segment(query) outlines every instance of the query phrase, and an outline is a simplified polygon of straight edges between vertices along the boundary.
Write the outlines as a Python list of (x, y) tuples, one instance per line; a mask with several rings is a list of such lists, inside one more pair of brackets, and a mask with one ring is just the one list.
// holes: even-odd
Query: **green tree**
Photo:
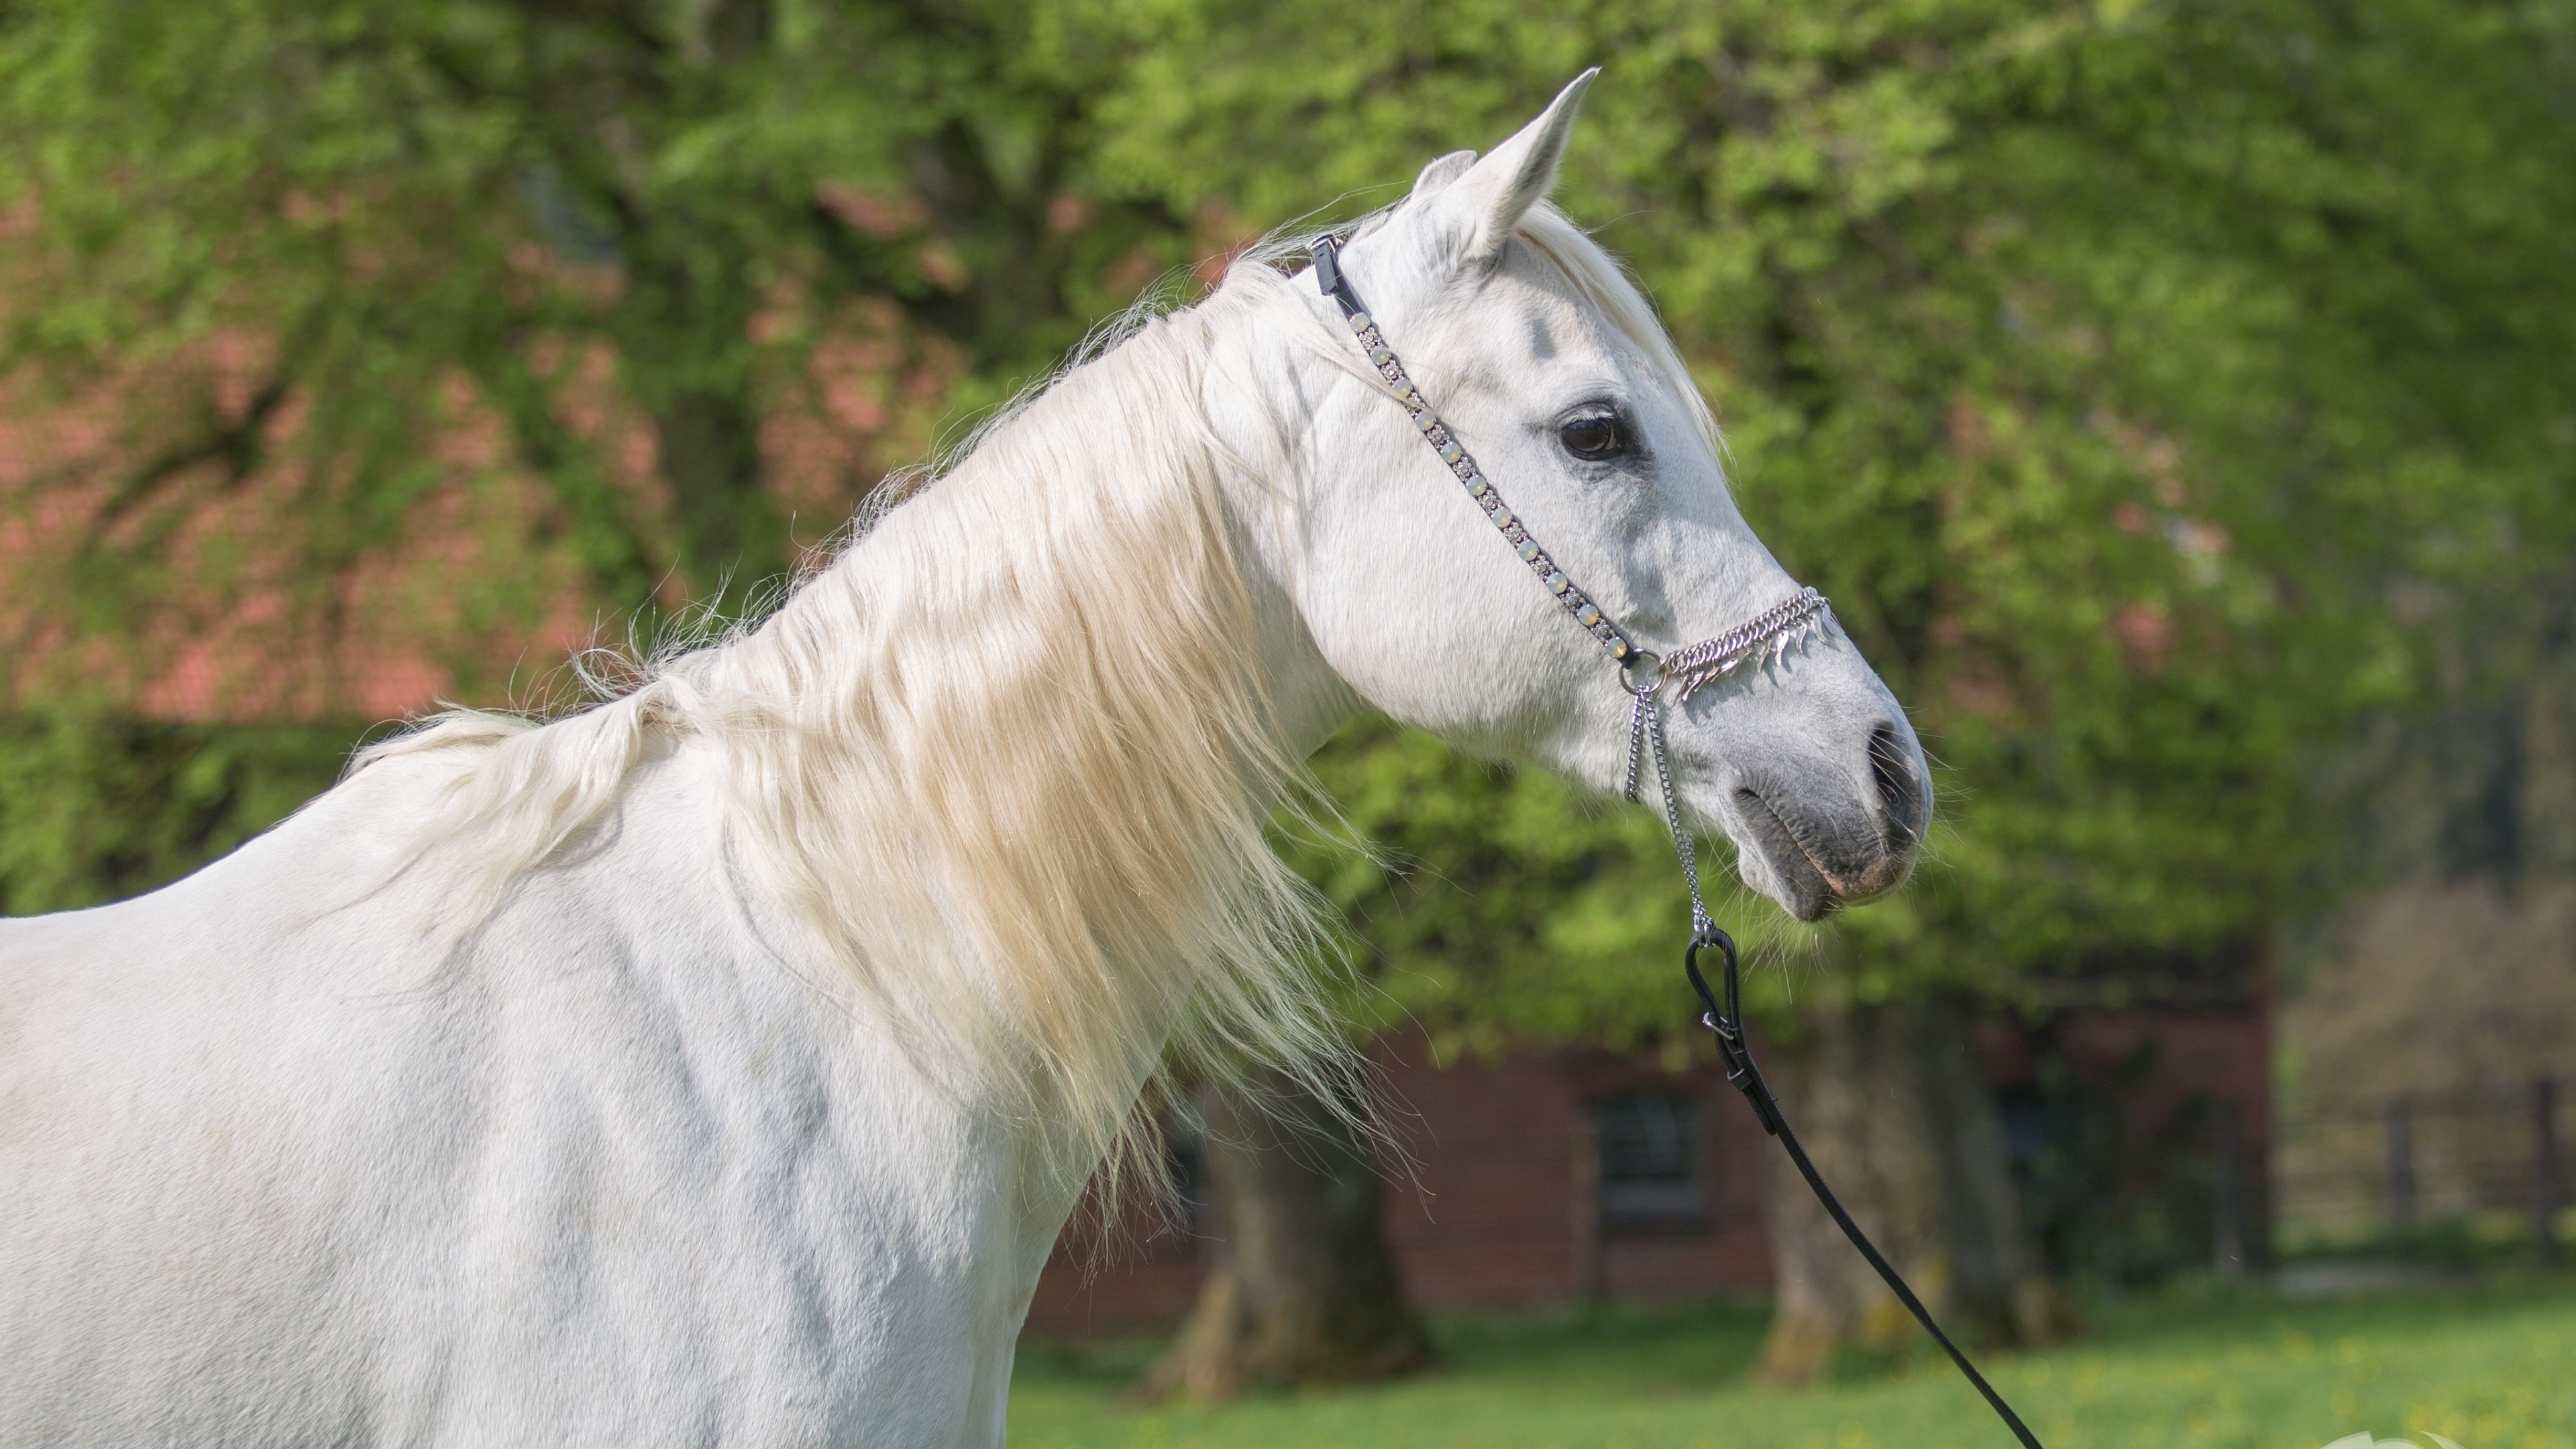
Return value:
[[(2570, 338), (2576, 319), (2569, 17), (2564, 7), (1961, 3), (1598, 3), (1540, 16), (1497, 5), (1418, 11), (1307, 0), (1247, 14), (1194, 4), (1102, 7), (1139, 37), (1119, 90), (1101, 105), (1109, 174), (1273, 222), (1313, 205), (1316, 175), (1372, 204), (1430, 154), (1491, 141), (1576, 69), (1602, 62), (1561, 200), (1634, 260), (1720, 410), (1746, 511), (1796, 575), (1817, 584), (1914, 714), (1942, 775), (1940, 832), (1916, 886), (1783, 952), (1814, 963), (1757, 985), (1792, 1100), (1817, 1101), (1818, 1152), (1899, 1257), (1948, 1282), (1951, 1307), (2005, 1335), (2048, 1328), (2009, 1223), (2004, 1183), (1991, 1106), (1970, 1090), (1960, 1001), (2061, 999), (2111, 973), (2180, 961), (2253, 963), (2276, 922), (2311, 900), (2325, 848), (2300, 806), (2312, 755), (2338, 745), (2359, 709), (2405, 697), (2447, 632), (2392, 607), (2409, 588), (2501, 568), (2565, 536)], [(1353, 862), (1334, 879), (1392, 1000), (1459, 1045), (1523, 1037), (1670, 1041), (1675, 886), (1643, 812), (1583, 815), (1554, 783), (1457, 761), (1417, 738), (1350, 741), (1324, 768), (1360, 820), (1420, 867), (1388, 880)], [(1795, 1379), (1873, 1320), (1878, 1290), (1792, 1188), (1774, 1197), (1785, 1301), (1765, 1366)], [(1882, 1088), (1947, 1105), (1917, 1135), (1835, 1107), (1834, 1063), (1875, 1063)], [(1891, 1164), (1910, 1139), (1950, 1163)]]
[[(2310, 756), (2340, 744), (2358, 710), (2406, 701), (2492, 605), (2566, 557), (2576, 388), (2576, 128), (2565, 113), (2576, 34), (2565, 3), (2041, 3), (2037, 0), (1604, 0), (1541, 14), (1480, 0), (1427, 9), (1297, 0), (1256, 10), (1169, 0), (866, 4), (272, 0), (34, 0), (0, 9), (0, 193), (7, 379), (24, 395), (119, 393), (124, 445), (9, 490), (22, 519), (80, 513), (71, 548), (11, 571), (20, 652), (98, 674), (116, 702), (247, 590), (244, 556), (288, 560), (259, 580), (326, 625), (361, 567), (422, 528), (440, 474), (431, 445), (478, 416), (497, 420), (495, 473), (533, 479), (541, 496), (474, 578), (477, 628), (535, 615), (556, 578), (620, 612), (657, 598), (660, 578), (737, 608), (788, 553), (767, 430), (808, 403), (821, 340), (866, 331), (958, 406), (997, 399), (1206, 232), (1389, 201), (1427, 156), (1501, 137), (1577, 69), (1604, 62), (1562, 199), (1632, 257), (1721, 410), (1746, 511), (1794, 573), (1818, 585), (1915, 715), (1942, 775), (1941, 836), (1909, 893), (1810, 934), (1731, 912), (1774, 961), (1755, 986), (1794, 1105), (1852, 1095), (1854, 1062), (1938, 1107), (1918, 1134), (1821, 1107), (1816, 1148), (1904, 1262), (1941, 1270), (1955, 1308), (2005, 1334), (2039, 1328), (2009, 1210), (1962, 1214), (2001, 1182), (1990, 1105), (1963, 1091), (1963, 1003), (2050, 999), (2143, 963), (2249, 959), (2334, 860), (2299, 807)], [(1652, 820), (1383, 731), (1360, 730), (1319, 767), (1408, 870), (1318, 858), (1385, 995), (1452, 1050), (1535, 1036), (1686, 1048), (1669, 976), (1679, 893)], [(1794, 1377), (1871, 1318), (1872, 1290), (1784, 1194), (1777, 1374)], [(654, 442), (653, 487), (628, 486), (621, 419)], [(1318, 1339), (1282, 1365), (1401, 1362)], [(1401, 1313), (1333, 1310), (1315, 1319), (1405, 1335)]]
[[(333, 0), (36, 2), (0, 11), (0, 206), (13, 207), (0, 374), (61, 401), (113, 390), (127, 445), (31, 482), (9, 501), (31, 516), (76, 498), (91, 514), (58, 565), (13, 580), (31, 636), (167, 645), (218, 608), (227, 559), (256, 553), (309, 629), (344, 606), (350, 573), (420, 529), (442, 471), (437, 444), (490, 417), (503, 444), (487, 468), (535, 480), (542, 503), (473, 586), (497, 598), (491, 621), (531, 617), (547, 602), (507, 575), (559, 560), (563, 583), (618, 615), (681, 594), (736, 610), (791, 561), (765, 428), (812, 399), (806, 362), (818, 339), (873, 326), (959, 405), (995, 399), (1054, 360), (1088, 325), (1185, 252), (1187, 227), (1162, 205), (1096, 190), (1085, 104), (1106, 54), (1087, 52), (1024, 5), (798, 4), (780, 0), (555, 4), (473, 0), (390, 7)], [(652, 441), (652, 487), (622, 483), (618, 453), (637, 432)], [(222, 510), (247, 482), (282, 502), (247, 522)], [(875, 481), (873, 471), (842, 489), (843, 509)]]
[(48, 712), (0, 720), (0, 912), (17, 915), (98, 905), (160, 886), (265, 830), (330, 784), (347, 762), (357, 732), (329, 726), (271, 727), (185, 726), (124, 721), (107, 724), (75, 714)]

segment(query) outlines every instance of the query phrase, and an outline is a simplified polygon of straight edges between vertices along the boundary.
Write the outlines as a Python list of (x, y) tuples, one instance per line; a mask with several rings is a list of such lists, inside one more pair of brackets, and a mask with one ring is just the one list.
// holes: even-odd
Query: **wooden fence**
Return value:
[(2567, 1232), (2568, 1166), (2560, 1128), (2569, 1078), (2551, 1074), (2512, 1089), (2400, 1095), (2375, 1103), (2349, 1103), (2283, 1113), (2275, 1128), (2271, 1179), (2277, 1229), (2286, 1245), (2402, 1240), (2440, 1225), (2463, 1225), (2488, 1237), (2516, 1231), (2527, 1234), (2544, 1262), (2556, 1260)]

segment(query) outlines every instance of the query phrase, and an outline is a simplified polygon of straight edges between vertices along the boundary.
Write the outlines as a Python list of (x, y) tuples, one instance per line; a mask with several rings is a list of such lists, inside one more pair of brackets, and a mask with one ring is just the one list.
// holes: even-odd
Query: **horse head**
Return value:
[[(1273, 542), (1280, 577), (1314, 646), (1343, 685), (1389, 716), (1484, 753), (1528, 761), (1594, 787), (1614, 790), (1631, 777), (1633, 700), (1614, 652), (1629, 641), (1663, 659), (1761, 618), (1802, 592), (1749, 527), (1729, 492), (1712, 415), (1649, 305), (1612, 259), (1547, 202), (1588, 74), (1489, 156), (1460, 152), (1430, 162), (1404, 201), (1364, 223), (1337, 255), (1389, 352), (1481, 474), (1424, 441), (1425, 424), (1320, 288), (1299, 289), (1334, 338), (1308, 350), (1295, 385), (1305, 422), (1295, 455), (1296, 523)], [(1817, 609), (1725, 673), (1660, 691), (1683, 826), (1730, 837), (1745, 882), (1803, 920), (1893, 888), (1910, 872), (1929, 820), (1928, 769), (1902, 708), (1825, 609)], [(1563, 607), (1569, 587), (1612, 626)], [(1509, 503), (1498, 517), (1477, 476)]]

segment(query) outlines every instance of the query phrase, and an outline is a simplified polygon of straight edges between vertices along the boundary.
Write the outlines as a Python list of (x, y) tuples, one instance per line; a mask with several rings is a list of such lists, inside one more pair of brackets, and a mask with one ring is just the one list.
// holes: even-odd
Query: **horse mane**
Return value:
[(1315, 968), (1329, 953), (1317, 896), (1273, 852), (1264, 831), (1274, 806), (1306, 794), (1257, 673), (1256, 621), (1220, 494), (1229, 457), (1201, 411), (1209, 394), (1259, 396), (1226, 334), (1278, 326), (1268, 287), (1244, 271), (1191, 310), (1138, 317), (979, 432), (933, 484), (877, 520), (763, 620), (709, 646), (629, 663), (617, 696), (551, 722), (460, 708), (362, 753), (353, 768), (465, 750), (442, 809), (419, 828), (409, 870), (449, 872), (450, 921), (484, 920), (510, 888), (610, 811), (657, 741), (704, 744), (720, 763), (725, 844), (739, 881), (790, 915), (833, 970), (814, 978), (888, 1025), (931, 1075), (1041, 1127), (1067, 1168), (1085, 1172), (1126, 1137), (1134, 1094), (1171, 1032), (1176, 1061), (1271, 1064), (1343, 1100), (1354, 1061)]
[[(1234, 457), (1209, 423), (1210, 406), (1270, 408), (1255, 359), (1302, 347), (1383, 385), (1288, 287), (1282, 265), (1303, 243), (1283, 236), (1238, 257), (1220, 290), (1186, 311), (1134, 310), (1094, 338), (1062, 371), (977, 430), (953, 460), (925, 479), (895, 480), (906, 502), (869, 510), (837, 559), (802, 580), (773, 614), (704, 648), (628, 661), (616, 696), (550, 723), (459, 708), (361, 753), (353, 769), (431, 753), (468, 751), (439, 814), (421, 826), (410, 868), (451, 871), (452, 919), (483, 920), (509, 889), (608, 812), (657, 741), (705, 743), (722, 763), (725, 840), (739, 879), (799, 921), (855, 1007), (879, 1015), (932, 1073), (1026, 1121), (1070, 1174), (1136, 1160), (1135, 1087), (1156, 1067), (1274, 1067), (1328, 1101), (1354, 1104), (1358, 1057), (1336, 1023), (1322, 900), (1279, 859), (1264, 833), (1276, 805), (1315, 799), (1256, 675), (1255, 617), (1220, 495), (1228, 473), (1269, 479), (1295, 441), (1289, 418), (1257, 429), (1277, 455)], [(1541, 205), (1519, 233), (1617, 328), (1699, 395), (1650, 310), (1616, 263), (1567, 219)]]

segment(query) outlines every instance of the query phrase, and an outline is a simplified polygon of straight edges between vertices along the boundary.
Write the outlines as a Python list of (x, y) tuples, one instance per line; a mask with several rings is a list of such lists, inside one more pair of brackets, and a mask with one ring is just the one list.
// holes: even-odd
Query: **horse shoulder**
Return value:
[(299, 1412), (311, 1437), (648, 1442), (681, 1431), (722, 1441), (793, 1442), (858, 1422), (908, 1441), (1000, 1394), (1018, 1309), (1008, 1158), (865, 1022), (797, 968), (728, 887), (703, 763), (678, 757), (647, 768), (607, 821), (511, 889), (490, 917), (462, 933), (433, 930), (454, 883), (432, 858), (390, 879), (402, 821), (422, 818), (447, 777), (432, 758), (373, 766), (276, 830), (188, 880), (132, 902), (0, 928), (0, 1187), (17, 1209), (0, 1227), (0, 1264), (16, 1281), (0, 1320), (0, 1439), (36, 1422), (83, 1423), (89, 1438), (132, 1437), (142, 1423), (266, 1422), (285, 1441)]

